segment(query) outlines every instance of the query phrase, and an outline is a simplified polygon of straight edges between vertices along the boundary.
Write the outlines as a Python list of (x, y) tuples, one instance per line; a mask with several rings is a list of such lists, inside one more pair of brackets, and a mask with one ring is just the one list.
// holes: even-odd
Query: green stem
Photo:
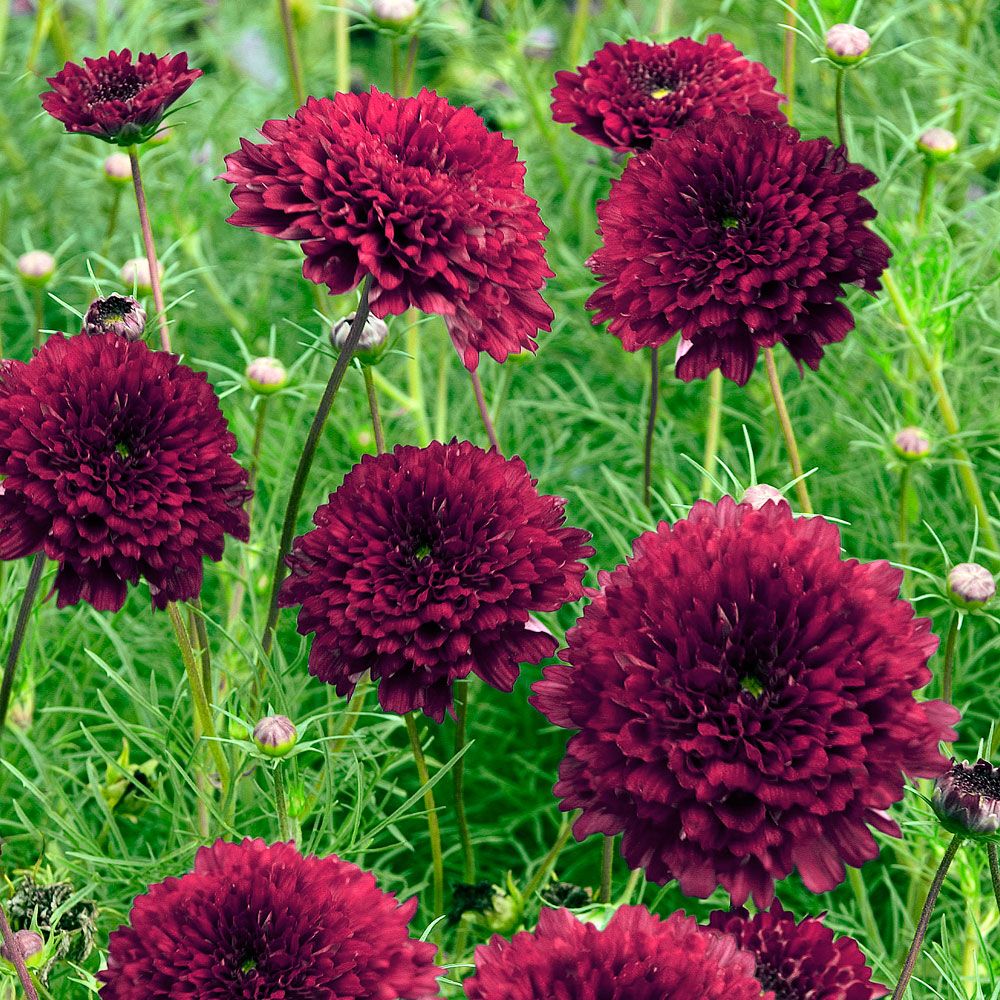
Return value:
[(428, 421), (420, 361), (421, 349), (421, 339), (416, 320), (417, 314), (415, 310), (409, 310), (406, 315), (406, 342), (408, 391), (412, 404), (412, 410), (417, 426), (418, 440), (421, 446), (426, 446), (431, 441), (431, 433)]
[(963, 840), (961, 834), (955, 834), (952, 838), (931, 883), (904, 965), (892, 996), (891, 1000), (901, 1000), (914, 970), (936, 901), (948, 871)]
[(793, 116), (796, 42), (797, 33), (789, 29), (795, 25), (797, 18), (798, 0), (788, 0), (788, 10), (786, 10), (784, 22), (785, 26), (784, 32), (781, 88), (786, 96), (786, 101), (783, 110), (788, 122), (792, 124)]
[(39, 587), (45, 564), (45, 556), (43, 552), (39, 552), (34, 555), (25, 589), (22, 596), (0, 687), (0, 740), (4, 732), (18, 663), (32, 609)]
[(936, 163), (928, 156), (925, 161), (916, 219), (916, 225), (918, 233), (923, 232), (930, 212), (935, 188), (936, 170)]
[(386, 451), (384, 431), (378, 404), (375, 385), (370, 365), (362, 365), (362, 370), (373, 430), (377, 454), (382, 455)]
[(567, 44), (566, 55), (568, 65), (574, 67), (580, 62), (589, 25), (591, 0), (576, 0), (576, 5), (573, 15)]
[(644, 463), (643, 490), (643, 503), (647, 510), (652, 510), (652, 480), (653, 476), (652, 467), (653, 449), (655, 437), (655, 428), (659, 397), (659, 347), (650, 347), (650, 378), (649, 403), (644, 442), (643, 459)]
[(350, 91), (350, 36), (349, 15), (345, 0), (341, 0), (334, 14), (335, 82), (335, 88), (337, 92), (346, 93)]
[(960, 619), (960, 614), (957, 610), (952, 613), (947, 635), (944, 656), (944, 661), (942, 675), (942, 696), (945, 701), (950, 703), (952, 699), (953, 684), (955, 669), (955, 655)]
[(531, 898), (541, 887), (553, 868), (571, 836), (573, 823), (580, 812), (576, 812), (563, 818), (556, 840), (543, 859), (527, 884), (523, 894), (526, 899)]
[(274, 790), (275, 809), (279, 830), (279, 840), (284, 841), (290, 840), (290, 828), (287, 805), (287, 796), (283, 771), (283, 764), (279, 761), (273, 768)]
[(42, 339), (42, 329), (44, 325), (44, 290), (36, 287), (33, 291), (34, 309), (32, 339), (33, 349), (38, 350), (41, 345)]
[(706, 498), (713, 486), (712, 481), (719, 451), (724, 383), (721, 369), (714, 369), (709, 376), (709, 406), (705, 447), (702, 463), (703, 473), (700, 496)]
[(846, 79), (846, 71), (842, 68), (838, 68), (836, 72), (835, 97), (835, 110), (839, 144), (846, 149), (847, 144), (846, 139), (845, 99)]
[(410, 38), (407, 49), (407, 56), (401, 88), (401, 95), (409, 95), (412, 89), (415, 72), (417, 55), (419, 46), (419, 37), (414, 33)]
[(133, 145), (128, 148), (139, 219), (150, 275), (150, 280), (158, 323), (161, 349), (170, 352), (171, 345), (166, 316), (166, 309), (160, 280), (158, 260), (148, 212), (148, 208), (142, 181), (137, 147)]
[(987, 847), (992, 886), (995, 900), (998, 908), (998, 912), (1000, 912), (1000, 863), (998, 860), (997, 845), (993, 842), (988, 842)]
[(294, 97), (298, 106), (304, 105), (306, 99), (302, 69), (290, 0), (279, 0), (279, 10), (282, 26), (285, 50)]
[(266, 671), (264, 660), (271, 652), (280, 611), (278, 604), (281, 585), (287, 572), (285, 560), (290, 551), (298, 514), (306, 483), (327, 418), (360, 339), (369, 313), (369, 293), (373, 279), (369, 273), (362, 283), (359, 304), (345, 344), (338, 357), (311, 425), (297, 466), (285, 511), (280, 541), (272, 576), (268, 612), (261, 643), (264, 656), (261, 663), (261, 672)]
[[(423, 798), (426, 812), (433, 867), (433, 914), (435, 918), (441, 915), (444, 909), (444, 880), (443, 857), (440, 828), (433, 789), (429, 787), (424, 791)], [(414, 715), (411, 711), (404, 718), (411, 748), (419, 780), (422, 786), (429, 785), (430, 778)]]
[(486, 403), (482, 385), (477, 371), (470, 371), (470, 378), (480, 416), (490, 444), (500, 454), (501, 450), (496, 431)]
[(603, 903), (609, 903), (611, 900), (613, 867), (615, 847), (615, 836), (605, 836), (602, 846), (602, 859), (600, 885), (597, 901)]
[(330, 750), (331, 757), (336, 756), (347, 742), (347, 738), (354, 730), (359, 719), (370, 681), (363, 680), (358, 683), (348, 703), (343, 720), (334, 740), (331, 741)]
[(849, 882), (861, 915), (863, 925), (868, 939), (867, 943), (869, 952), (884, 952), (884, 946), (868, 893), (865, 886), (859, 869), (848, 865), (847, 870)]
[(774, 405), (784, 439), (793, 476), (799, 505), (803, 514), (813, 514), (813, 512), (795, 435), (781, 386), (772, 348), (765, 348), (764, 351), (767, 374)]
[(0, 905), (0, 935), (3, 941), (5, 950), (16, 971), (25, 994), (26, 1000), (38, 1000), (38, 995), (34, 983), (26, 966), (21, 946), (17, 942), (2, 905)]
[(673, 11), (673, 0), (659, 0), (657, 7), (657, 13), (654, 25), (654, 39), (659, 39), (665, 35), (670, 25)]
[(910, 464), (904, 464), (900, 472), (898, 530), (899, 540), (899, 560), (904, 568), (908, 566), (910, 558), (909, 551), (909, 497), (912, 474)]
[(455, 689), (456, 719), (455, 744), (454, 750), (456, 761), (453, 771), (453, 782), (456, 817), (463, 854), (464, 872), (464, 880), (471, 885), (475, 881), (476, 867), (473, 843), (467, 818), (464, 795), (465, 777), (464, 755), (462, 752), (466, 746), (467, 728), (468, 692), (469, 680), (457, 682)]

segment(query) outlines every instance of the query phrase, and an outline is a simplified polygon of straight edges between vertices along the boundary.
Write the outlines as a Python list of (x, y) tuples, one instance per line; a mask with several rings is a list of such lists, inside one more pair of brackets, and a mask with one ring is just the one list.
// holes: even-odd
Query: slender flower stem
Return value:
[(11, 928), (2, 905), (0, 905), (0, 931), (6, 952), (16, 971), (25, 994), (26, 1000), (38, 1000), (38, 994), (25, 961), (22, 949)]
[(166, 607), (175, 633), (191, 691), (195, 713), (201, 732), (208, 740), (210, 750), (224, 791), (230, 787), (230, 771), (223, 748), (217, 741), (211, 709), (203, 686), (202, 679), (178, 605), (171, 601)]
[(702, 462), (703, 476), (701, 483), (700, 496), (705, 499), (713, 485), (712, 480), (717, 462), (720, 438), (724, 382), (721, 369), (714, 369), (709, 376), (709, 408), (706, 435), (705, 449)]
[(615, 844), (615, 836), (605, 836), (602, 848), (601, 878), (598, 896), (598, 902), (609, 903), (611, 899), (612, 887), (612, 878)]
[(663, 36), (667, 31), (671, 23), (673, 8), (673, 0), (659, 0), (657, 7), (657, 11), (653, 34), (654, 40)]
[(501, 450), (496, 431), (487, 406), (478, 372), (472, 370), (470, 377), (478, 409), (490, 444), (499, 454)]
[(912, 344), (936, 395), (938, 408), (945, 427), (952, 439), (951, 450), (962, 483), (968, 499), (977, 514), (979, 528), (995, 562), (1000, 551), (997, 536), (991, 523), (983, 494), (969, 453), (961, 444), (961, 427), (942, 373), (940, 362), (927, 347), (891, 271), (887, 269), (882, 276), (882, 281), (899, 317), (902, 326)]
[(656, 420), (659, 397), (659, 347), (650, 347), (650, 379), (649, 404), (644, 443), (643, 504), (648, 510), (652, 510), (652, 462)]
[(407, 54), (405, 68), (401, 85), (400, 96), (410, 95), (412, 88), (416, 66), (416, 62), (419, 45), (419, 37), (414, 33), (410, 38), (407, 49)]
[(563, 818), (556, 840), (541, 862), (526, 886), (523, 894), (526, 899), (532, 897), (542, 886), (545, 880), (554, 867), (558, 859), (569, 840), (572, 832), (572, 826), (579, 812), (575, 812), (569, 816)]
[(102, 245), (102, 255), (106, 257), (109, 251), (112, 240), (116, 230), (121, 200), (123, 191), (123, 187), (116, 184), (112, 194), (112, 198), (109, 207), (107, 225), (104, 238)]
[(848, 865), (847, 870), (849, 882), (861, 915), (863, 925), (868, 939), (866, 943), (869, 951), (879, 952), (884, 951), (884, 946), (867, 890), (864, 884), (860, 870)]
[(948, 871), (963, 840), (961, 834), (956, 834), (952, 838), (931, 883), (904, 965), (892, 996), (891, 1000), (900, 1000), (904, 993), (914, 970), (936, 901)]
[(796, 41), (797, 37), (796, 32), (790, 29), (795, 25), (797, 18), (798, 0), (788, 0), (788, 8), (786, 12), (784, 22), (785, 26), (784, 33), (781, 89), (787, 97), (783, 110), (788, 122), (792, 124), (793, 116)]
[(369, 365), (363, 365), (362, 369), (374, 435), (377, 454), (382, 455), (386, 451), (384, 431), (380, 414), (372, 370)]
[(202, 686), (210, 701), (214, 693), (214, 684), (212, 667), (211, 648), (208, 637), (203, 610), (200, 598), (196, 598), (192, 601), (189, 617), (192, 627), (188, 634), (194, 633), (198, 643), (197, 653), (201, 668)]
[[(423, 795), (427, 818), (433, 866), (433, 917), (440, 916), (444, 909), (444, 880), (443, 857), (440, 828), (433, 789), (428, 787)], [(421, 785), (428, 785), (430, 778), (413, 711), (406, 714), (404, 718), (417, 772)]]
[(847, 145), (846, 136), (845, 101), (846, 78), (847, 74), (845, 68), (837, 68), (836, 73), (835, 96), (835, 110), (839, 144), (846, 149)]
[(580, 62), (589, 25), (591, 0), (577, 0), (571, 23), (566, 53), (568, 66), (574, 67)]
[(39, 552), (33, 558), (27, 582), (22, 597), (17, 616), (0, 688), (0, 739), (4, 733), (18, 663), (32, 609), (39, 587), (45, 564), (45, 553)]
[(468, 695), (469, 680), (457, 682), (455, 689), (456, 719), (455, 744), (454, 750), (456, 759), (453, 771), (453, 782), (456, 817), (463, 854), (464, 880), (470, 884), (475, 881), (476, 867), (474, 848), (466, 813), (464, 794), (465, 777), (464, 758), (462, 751), (466, 747), (467, 727)]
[(956, 610), (952, 614), (947, 635), (944, 656), (944, 661), (942, 675), (942, 696), (945, 701), (950, 703), (952, 699), (953, 684), (955, 671), (955, 655), (960, 619), (960, 613)]
[(922, 233), (925, 228), (933, 200), (936, 176), (936, 164), (932, 158), (926, 157), (916, 219), (916, 225), (918, 233)]
[(44, 325), (44, 290), (41, 288), (36, 288), (33, 293), (34, 305), (32, 340), (33, 347), (36, 351), (41, 345), (42, 339), (42, 329)]
[(991, 879), (994, 895), (999, 912), (1000, 910), (1000, 861), (998, 861), (997, 845), (992, 842), (988, 842), (987, 847)]
[(306, 99), (304, 86), (302, 69), (290, 0), (279, 0), (279, 10), (282, 26), (286, 55), (294, 97), (298, 106), (304, 105)]
[(135, 193), (143, 240), (150, 273), (150, 280), (157, 316), (161, 348), (165, 351), (171, 351), (170, 335), (167, 324), (165, 304), (160, 280), (158, 260), (148, 213), (148, 209), (142, 181), (137, 146), (130, 146), (128, 150)]
[[(298, 514), (306, 483), (323, 429), (337, 394), (361, 337), (369, 312), (369, 293), (373, 279), (369, 273), (362, 283), (359, 304), (346, 341), (338, 357), (311, 425), (294, 477), (285, 511), (281, 537), (272, 576), (268, 613), (262, 637), (262, 648), (266, 658), (271, 651), (280, 610), (278, 603), (280, 588), (286, 574), (285, 559), (290, 551)], [(266, 669), (262, 661), (261, 672)]]
[(336, 732), (336, 737), (330, 742), (330, 757), (336, 756), (347, 742), (347, 738), (352, 734), (359, 720), (370, 682), (366, 679), (362, 679), (357, 685), (349, 701), (340, 725)]
[(794, 431), (783, 394), (772, 348), (764, 348), (766, 368), (771, 392), (778, 418), (785, 441), (793, 477), (796, 481), (795, 486), (799, 505), (803, 513), (812, 515), (813, 511), (808, 491)]
[(336, 92), (347, 93), (350, 89), (350, 56), (351, 52), (349, 14), (347, 0), (340, 0), (334, 14), (335, 82)]
[(417, 324), (417, 311), (412, 309), (406, 313), (406, 343), (408, 392), (412, 402), (412, 411), (416, 420), (418, 440), (421, 446), (426, 446), (431, 440), (431, 432), (428, 422), (420, 361), (421, 347), (421, 339)]
[(279, 761), (273, 768), (275, 810), (279, 829), (279, 839), (287, 842), (290, 838), (290, 828), (287, 804), (287, 797), (283, 767), (283, 762)]

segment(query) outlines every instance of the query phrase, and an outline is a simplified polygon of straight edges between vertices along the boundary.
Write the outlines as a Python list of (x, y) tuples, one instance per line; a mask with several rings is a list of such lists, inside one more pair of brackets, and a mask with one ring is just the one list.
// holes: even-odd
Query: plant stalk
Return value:
[(772, 397), (785, 442), (798, 500), (802, 513), (812, 514), (813, 510), (808, 491), (795, 435), (783, 393), (772, 348), (764, 348), (766, 369)]
[(170, 352), (171, 344), (166, 315), (166, 309), (160, 280), (158, 259), (148, 212), (148, 208), (141, 176), (138, 149), (133, 144), (128, 150), (140, 224), (150, 275), (150, 281), (157, 317), (161, 349)]

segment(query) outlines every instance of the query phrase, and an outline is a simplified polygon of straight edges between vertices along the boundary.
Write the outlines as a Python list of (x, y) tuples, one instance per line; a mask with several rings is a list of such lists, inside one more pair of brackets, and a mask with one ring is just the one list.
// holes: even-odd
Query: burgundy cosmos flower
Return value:
[(71, 337), (53, 334), (28, 363), (7, 360), (0, 371), (0, 501), (0, 559), (16, 559), (41, 550), (60, 566), (55, 582), (59, 607), (85, 600), (99, 610), (118, 611), (125, 599), (128, 584), (148, 581), (154, 606), (196, 597), (201, 587), (203, 557), (222, 558), (225, 534), (247, 541), (249, 528), (245, 510), (247, 473), (231, 457), (237, 446), (205, 375), (180, 364), (177, 358), (117, 334), (81, 334)]
[(948, 767), (937, 742), (953, 739), (957, 711), (941, 701), (916, 701), (912, 694), (931, 680), (927, 660), (938, 644), (927, 619), (914, 620), (912, 606), (897, 597), (903, 573), (882, 562), (867, 564), (841, 559), (839, 529), (822, 518), (794, 518), (787, 503), (766, 503), (758, 510), (725, 497), (716, 505), (700, 500), (685, 519), (638, 537), (629, 563), (601, 576), (601, 592), (567, 636), (566, 665), (548, 667), (532, 701), (555, 725), (580, 731), (570, 739), (555, 790), (565, 810), (582, 809), (576, 835), (623, 833), (622, 852), (628, 863), (658, 884), (676, 878), (685, 894), (705, 898), (721, 883), (739, 906), (751, 895), (761, 907), (771, 902), (775, 883), (796, 868), (810, 891), (827, 892), (844, 879), (844, 864), (859, 866), (878, 854), (869, 826), (899, 836), (886, 810), (903, 796), (903, 775), (934, 777)]
[(386, 710), (402, 714), (418, 708), (439, 722), (452, 704), (452, 683), (473, 673), (500, 690), (511, 691), (521, 662), (536, 662), (555, 653), (556, 641), (529, 616), (533, 611), (553, 611), (582, 596), (583, 561), (593, 553), (587, 532), (564, 526), (564, 500), (539, 494), (523, 462), (460, 441), (445, 445), (435, 441), (425, 448), (399, 446), (378, 458), (367, 454), (313, 517), (317, 528), (297, 540), (288, 561), (293, 570), (280, 593), (282, 606), (302, 605), (297, 624), (300, 634), (316, 633), (309, 659), (310, 672), (348, 696), (367, 670), (379, 684), (379, 701)]
[(754, 978), (754, 957), (737, 946), (734, 938), (698, 926), (695, 920), (678, 912), (663, 920), (639, 905), (620, 907), (602, 932), (595, 925), (582, 923), (566, 910), (543, 910), (536, 931), (516, 934), (509, 942), (498, 936), (475, 950), (475, 974), (463, 984), (468, 1000), (537, 1000), (542, 997), (563, 1000), (716, 1000), (762, 1000), (760, 983)]
[(158, 129), (168, 108), (177, 101), (202, 74), (201, 70), (188, 68), (186, 53), (161, 57), (148, 53), (140, 53), (134, 63), (131, 50), (125, 49), (97, 59), (85, 58), (83, 66), (70, 62), (55, 76), (47, 80), (53, 89), (41, 95), (44, 110), (65, 125), (68, 132), (91, 135), (110, 143), (127, 146), (147, 141)]
[(603, 244), (588, 263), (603, 285), (586, 303), (630, 351), (666, 343), (679, 331), (684, 341), (678, 351), (677, 376), (686, 381), (705, 377), (715, 368), (740, 385), (748, 381), (761, 348), (782, 343), (798, 363), (818, 368), (824, 345), (842, 340), (855, 323), (850, 310), (839, 301), (849, 283), (874, 293), (891, 254), (888, 246), (865, 225), (877, 212), (859, 192), (877, 182), (874, 174), (852, 163), (825, 138), (803, 141), (793, 127), (727, 114), (679, 130), (649, 151), (633, 158), (598, 209)]
[(729, 912), (717, 911), (710, 916), (710, 926), (735, 937), (740, 946), (750, 952), (756, 959), (756, 976), (764, 989), (773, 991), (775, 1000), (875, 1000), (890, 992), (887, 988), (871, 981), (872, 973), (856, 941), (849, 937), (836, 938), (818, 917), (806, 917), (799, 922), (776, 901), (768, 911), (760, 911), (752, 917), (742, 909)]
[(305, 277), (339, 294), (354, 288), (368, 272), (373, 275), (372, 312), (380, 318), (413, 307), (443, 316), (466, 367), (473, 371), (483, 350), (500, 362), (512, 353), (535, 349), (537, 329), (549, 330), (553, 314), (539, 293), (549, 272), (540, 243), (548, 231), (540, 219), (536, 202), (524, 193), (524, 168), (512, 143), (493, 131), (469, 108), (458, 109), (426, 89), (415, 97), (396, 98), (373, 89), (367, 94), (337, 94), (331, 99), (310, 99), (291, 119), (267, 121), (260, 131), (268, 142), (257, 145), (243, 138), (240, 150), (225, 157), (236, 210), (229, 222), (280, 238), (303, 241)]
[(710, 35), (704, 44), (682, 37), (668, 44), (650, 44), (636, 40), (606, 44), (589, 62), (575, 71), (557, 72), (552, 107), (554, 120), (571, 124), (574, 131), (591, 141), (621, 152), (646, 149), (684, 124), (727, 113), (749, 115), (770, 121), (785, 121), (778, 107), (783, 96), (774, 91), (775, 80), (764, 65), (750, 60), (719, 34)]
[(134, 901), (128, 925), (110, 935), (107, 970), (98, 974), (102, 1000), (173, 1000), (182, 996), (210, 1000), (420, 1000), (438, 996), (434, 945), (409, 938), (407, 925), (416, 908), (416, 899), (400, 905), (393, 895), (380, 890), (373, 875), (332, 855), (303, 857), (293, 845), (248, 839), (239, 844), (216, 843), (198, 850), (193, 872), (155, 884)]

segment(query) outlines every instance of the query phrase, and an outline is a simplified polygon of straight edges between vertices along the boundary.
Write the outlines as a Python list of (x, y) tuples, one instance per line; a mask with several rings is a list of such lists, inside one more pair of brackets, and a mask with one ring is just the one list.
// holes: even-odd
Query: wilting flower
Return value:
[(871, 981), (872, 973), (856, 941), (849, 937), (836, 938), (818, 917), (806, 917), (799, 922), (776, 901), (768, 911), (761, 911), (751, 917), (743, 908), (731, 912), (717, 911), (710, 916), (710, 926), (735, 937), (740, 946), (750, 952), (756, 960), (756, 976), (765, 991), (772, 991), (776, 1000), (876, 1000), (890, 992), (885, 987)]
[(141, 304), (133, 297), (113, 293), (105, 297), (94, 300), (89, 307), (83, 321), (83, 332), (90, 335), (109, 333), (124, 337), (129, 340), (139, 340), (143, 337), (146, 321), (146, 313)]
[(975, 765), (953, 759), (949, 770), (937, 779), (932, 799), (933, 808), (946, 829), (953, 833), (977, 839), (1000, 839), (1000, 770), (981, 758)]
[(434, 441), (426, 448), (397, 446), (393, 452), (377, 457), (366, 455), (313, 517), (317, 528), (296, 540), (289, 563), (293, 570), (280, 593), (282, 606), (302, 605), (297, 624), (300, 634), (316, 633), (309, 659), (310, 672), (348, 696), (366, 671), (379, 683), (379, 701), (386, 710), (402, 714), (418, 708), (439, 722), (452, 704), (452, 684), (472, 673), (499, 690), (512, 690), (522, 661), (534, 663), (555, 652), (556, 640), (530, 617), (533, 611), (553, 611), (582, 596), (583, 559), (593, 554), (587, 532), (564, 526), (564, 500), (539, 494), (523, 462), (461, 441), (445, 445)]
[(400, 905), (393, 895), (380, 890), (373, 875), (332, 855), (326, 857), (302, 856), (293, 845), (248, 839), (239, 844), (216, 843), (198, 850), (193, 872), (155, 884), (134, 901), (128, 925), (110, 935), (107, 970), (99, 973), (102, 1000), (170, 1000), (181, 995), (222, 1000), (257, 997), (290, 1000), (417, 1000), (437, 996), (434, 945), (409, 938), (407, 924), (416, 909), (416, 899)]
[(556, 72), (552, 109), (554, 120), (571, 124), (574, 131), (591, 141), (621, 152), (646, 149), (687, 123), (727, 113), (752, 116), (776, 122), (785, 120), (778, 108), (782, 96), (774, 91), (775, 79), (763, 64), (752, 61), (717, 33), (702, 43), (684, 37), (667, 44), (650, 44), (636, 40), (607, 44), (585, 65), (574, 71)]
[(576, 835), (623, 833), (622, 852), (628, 863), (659, 884), (676, 878), (685, 894), (705, 898), (721, 883), (739, 906), (751, 895), (761, 907), (770, 904), (777, 881), (796, 869), (813, 892), (831, 891), (844, 877), (844, 864), (859, 866), (879, 853), (868, 827), (899, 836), (886, 810), (903, 796), (904, 776), (935, 777), (948, 767), (937, 742), (953, 740), (957, 711), (941, 701), (915, 701), (914, 692), (932, 679), (926, 663), (938, 644), (927, 619), (914, 620), (912, 606), (897, 597), (903, 573), (884, 562), (866, 564), (841, 559), (839, 530), (822, 518), (794, 518), (787, 503), (766, 503), (758, 509), (725, 497), (716, 505), (700, 500), (686, 518), (638, 537), (629, 563), (601, 576), (601, 592), (567, 636), (566, 665), (547, 667), (532, 702), (556, 725), (580, 731), (570, 739), (555, 790), (564, 810), (581, 809)]
[(850, 283), (875, 293), (890, 255), (889, 247), (865, 225), (877, 212), (859, 192), (877, 182), (874, 174), (847, 161), (845, 152), (825, 138), (803, 141), (792, 127), (728, 114), (686, 127), (631, 161), (597, 210), (604, 242), (588, 263), (603, 285), (587, 302), (629, 351), (667, 343), (679, 330), (686, 350), (678, 352), (677, 375), (685, 381), (706, 377), (714, 368), (741, 385), (749, 379), (760, 349), (782, 343), (798, 362), (817, 369), (826, 344), (842, 340), (855, 323), (850, 310), (839, 301)]
[(202, 74), (201, 70), (188, 68), (186, 53), (161, 57), (148, 53), (140, 53), (134, 63), (131, 51), (125, 49), (97, 59), (85, 58), (83, 67), (69, 61), (58, 74), (47, 81), (53, 89), (41, 95), (44, 110), (65, 125), (68, 132), (91, 135), (110, 143), (129, 146), (147, 141), (157, 130), (168, 108), (177, 101)]
[(464, 983), (467, 1000), (536, 1000), (540, 997), (573, 1000), (730, 1000), (761, 1000), (761, 988), (754, 976), (754, 957), (739, 948), (733, 938), (698, 926), (694, 919), (677, 912), (662, 920), (639, 905), (620, 907), (604, 929), (578, 921), (568, 910), (543, 910), (536, 931), (518, 933), (509, 942), (499, 936), (475, 950), (475, 974)]
[(258, 145), (241, 139), (241, 149), (225, 158), (236, 210), (229, 222), (280, 238), (303, 241), (305, 277), (339, 294), (351, 290), (370, 272), (374, 282), (370, 294), (372, 313), (381, 318), (413, 307), (442, 315), (466, 367), (474, 369), (483, 350), (498, 361), (526, 349), (534, 351), (537, 330), (550, 328), (552, 313), (539, 292), (549, 274), (541, 244), (546, 232), (535, 201), (524, 194), (524, 167), (512, 142), (491, 131), (470, 108), (457, 109), (431, 91), (399, 99), (373, 89), (367, 94), (338, 94), (331, 99), (310, 99), (291, 119), (267, 121), (260, 130), (267, 142)]
[(99, 610), (117, 611), (125, 600), (127, 585), (147, 580), (155, 607), (196, 597), (201, 589), (203, 557), (222, 558), (225, 535), (248, 539), (246, 473), (232, 458), (236, 445), (205, 375), (180, 364), (176, 357), (115, 334), (81, 335), (53, 335), (28, 363), (5, 360), (0, 375), (0, 559), (15, 559), (40, 551), (60, 566), (55, 581), (59, 608), (85, 600)]

